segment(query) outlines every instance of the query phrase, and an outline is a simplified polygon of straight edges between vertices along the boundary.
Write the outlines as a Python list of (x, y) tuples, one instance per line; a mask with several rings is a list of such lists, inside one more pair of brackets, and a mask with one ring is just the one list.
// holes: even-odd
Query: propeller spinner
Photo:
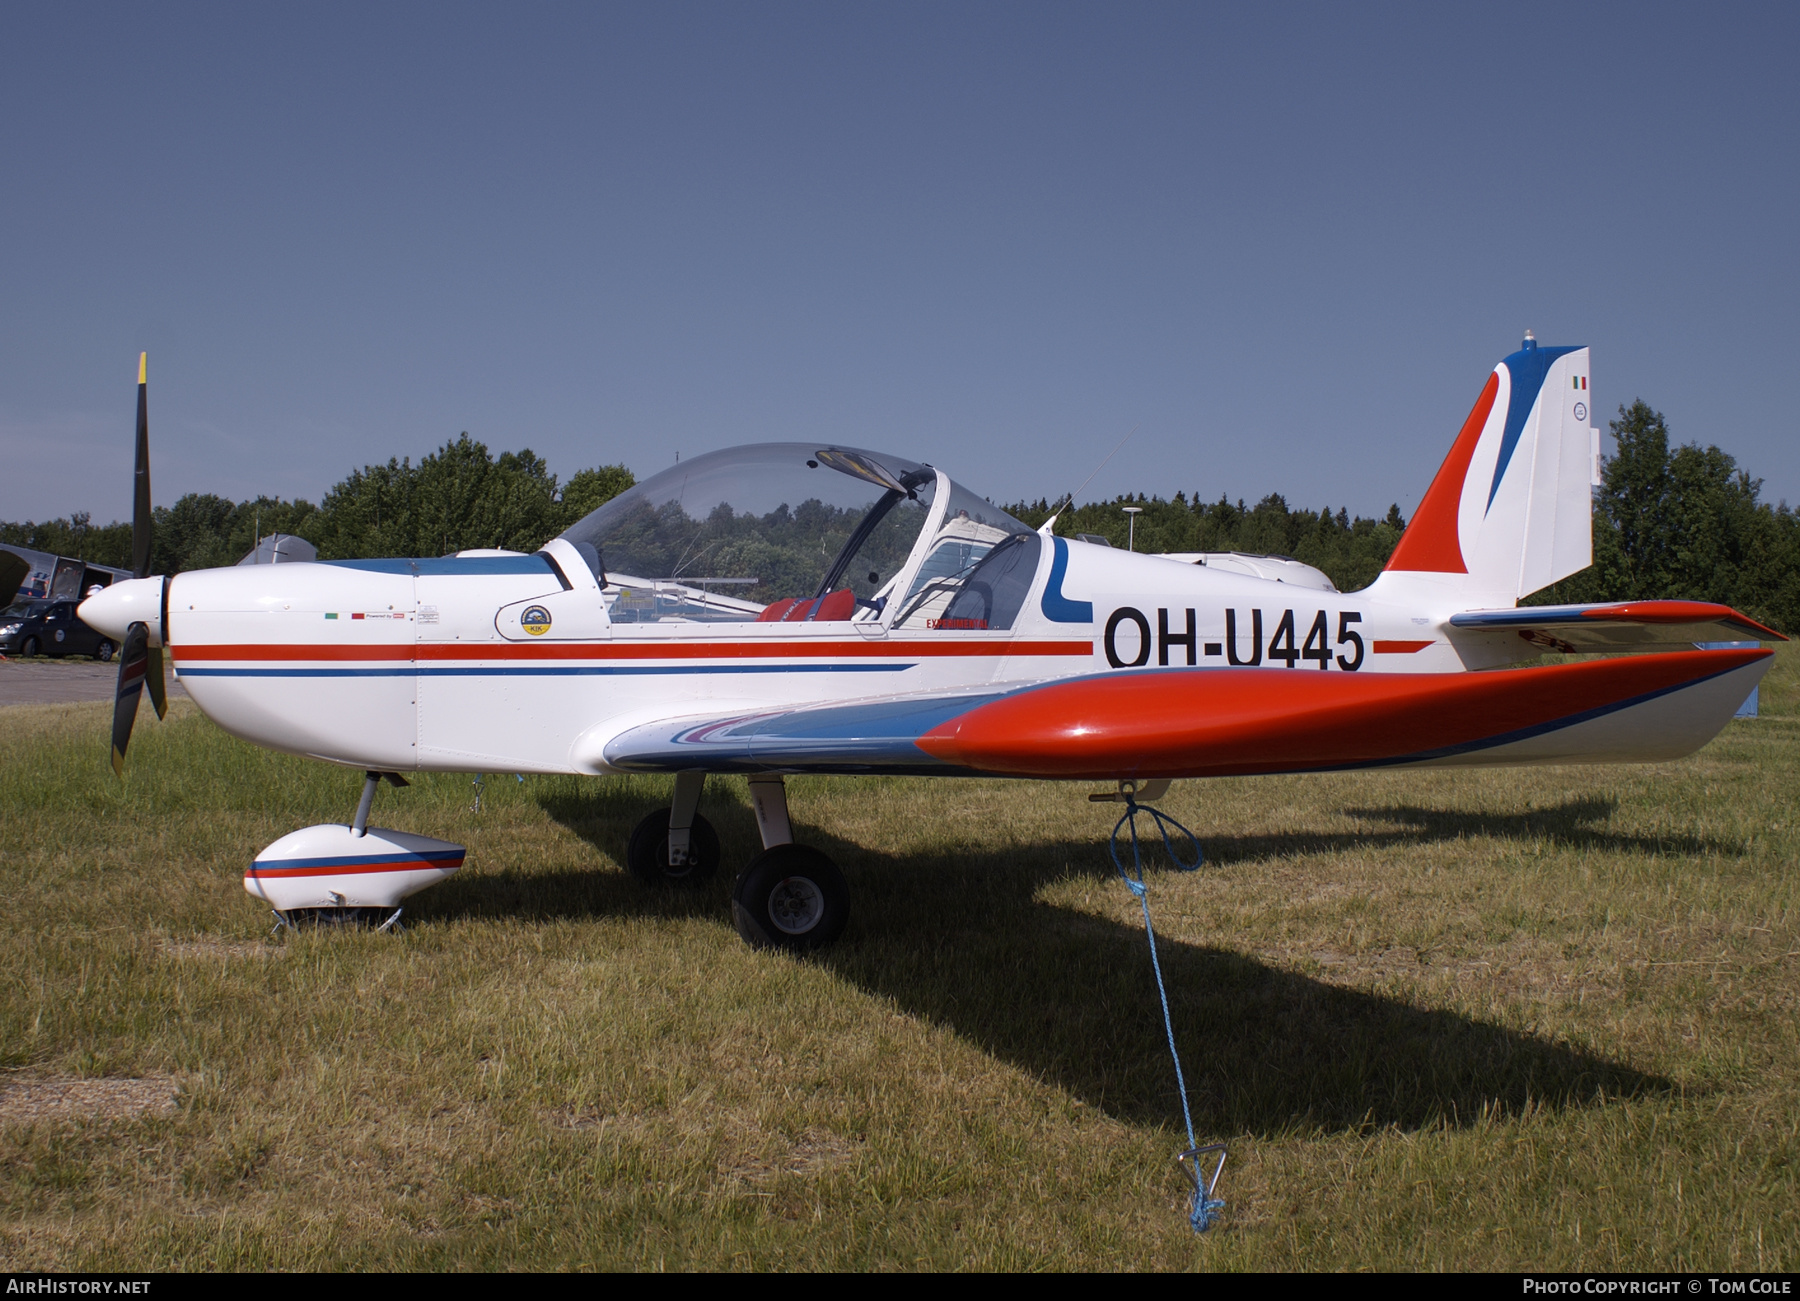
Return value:
[(132, 559), (133, 579), (117, 583), (84, 600), (78, 612), (83, 621), (118, 641), (121, 648), (111, 739), (111, 762), (116, 774), (122, 775), (123, 763), (142, 692), (147, 685), (158, 718), (166, 716), (167, 705), (162, 652), (162, 633), (166, 579), (150, 576), (153, 520), (150, 491), (147, 406), (147, 354), (140, 354), (138, 389)]

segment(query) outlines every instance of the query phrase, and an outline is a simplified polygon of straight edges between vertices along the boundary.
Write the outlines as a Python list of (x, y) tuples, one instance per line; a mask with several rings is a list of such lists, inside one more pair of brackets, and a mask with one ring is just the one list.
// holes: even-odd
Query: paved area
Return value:
[[(82, 660), (60, 661), (29, 661), (7, 660), (0, 663), (0, 707), (15, 705), (107, 701), (113, 699), (118, 675), (117, 664)], [(188, 694), (165, 669), (169, 699), (186, 699)]]

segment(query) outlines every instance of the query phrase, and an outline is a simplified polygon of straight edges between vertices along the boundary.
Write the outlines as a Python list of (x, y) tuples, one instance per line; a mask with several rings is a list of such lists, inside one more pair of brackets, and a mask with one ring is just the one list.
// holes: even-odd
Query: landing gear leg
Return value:
[(627, 868), (646, 884), (694, 886), (705, 882), (717, 871), (721, 858), (719, 840), (711, 824), (696, 811), (706, 775), (701, 771), (678, 773), (671, 807), (650, 812), (632, 832), (627, 853)]
[(841, 872), (827, 856), (813, 848), (793, 844), (783, 778), (776, 774), (750, 778), (751, 798), (765, 849), (739, 875), (733, 889), (733, 919), (740, 936), (754, 948), (779, 948), (794, 952), (809, 951), (831, 943), (842, 933), (849, 916), (849, 888)]
[(396, 772), (368, 771), (356, 814), (351, 827), (353, 837), (360, 838), (366, 835), (368, 819), (370, 815), (374, 797), (383, 778), (396, 788), (406, 787), (410, 784)]
[(668, 824), (668, 858), (672, 867), (687, 864), (699, 798), (702, 792), (705, 774), (701, 772), (684, 772), (677, 774)]
[(779, 775), (756, 775), (749, 779), (750, 793), (759, 831), (765, 851), (777, 846), (792, 844), (791, 824), (789, 820), (784, 778)]

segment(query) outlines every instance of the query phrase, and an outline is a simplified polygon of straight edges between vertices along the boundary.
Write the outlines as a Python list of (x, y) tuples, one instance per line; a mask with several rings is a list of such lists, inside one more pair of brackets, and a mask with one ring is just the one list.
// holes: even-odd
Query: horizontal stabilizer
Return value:
[(1512, 634), (1546, 651), (1582, 653), (1687, 649), (1698, 643), (1726, 641), (1784, 642), (1785, 637), (1725, 605), (1685, 601), (1646, 601), (1579, 606), (1553, 606), (1464, 612), (1451, 617), (1449, 625), (1458, 630)]

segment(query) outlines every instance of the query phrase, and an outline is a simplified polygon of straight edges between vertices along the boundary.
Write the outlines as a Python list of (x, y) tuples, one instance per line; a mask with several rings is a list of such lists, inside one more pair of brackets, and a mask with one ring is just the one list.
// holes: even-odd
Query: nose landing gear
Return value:
[(398, 928), (401, 899), (446, 878), (463, 864), (466, 849), (459, 844), (367, 825), (377, 788), (382, 780), (398, 788), (408, 784), (398, 773), (368, 771), (357, 811), (351, 824), (323, 824), (293, 832), (261, 850), (246, 872), (243, 883), (248, 893), (270, 904), (281, 928), (307, 922), (320, 925), (373, 926), (383, 932)]
[(627, 851), (627, 868), (643, 882), (655, 886), (679, 885), (689, 887), (700, 886), (717, 872), (721, 859), (720, 843), (712, 825), (696, 811), (705, 775), (696, 771), (677, 774), (672, 807), (651, 812), (638, 823), (631, 835)]

